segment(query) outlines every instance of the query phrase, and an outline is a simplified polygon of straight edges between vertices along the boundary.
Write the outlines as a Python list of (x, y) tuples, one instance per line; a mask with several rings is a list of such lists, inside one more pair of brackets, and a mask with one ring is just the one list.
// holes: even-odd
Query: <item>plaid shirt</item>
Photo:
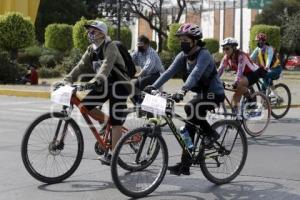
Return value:
[(153, 48), (149, 47), (146, 51), (142, 53), (137, 50), (135, 50), (132, 54), (132, 58), (134, 63), (142, 68), (143, 72), (143, 74), (140, 74), (143, 76), (156, 73), (163, 73), (165, 70), (160, 59), (160, 58), (157, 53)]

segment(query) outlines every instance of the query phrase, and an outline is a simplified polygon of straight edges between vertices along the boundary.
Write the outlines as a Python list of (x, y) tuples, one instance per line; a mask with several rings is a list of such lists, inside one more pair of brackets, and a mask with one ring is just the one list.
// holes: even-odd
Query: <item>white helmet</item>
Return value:
[(235, 38), (229, 37), (227, 38), (225, 38), (221, 44), (221, 46), (229, 45), (234, 46), (238, 46), (238, 42)]

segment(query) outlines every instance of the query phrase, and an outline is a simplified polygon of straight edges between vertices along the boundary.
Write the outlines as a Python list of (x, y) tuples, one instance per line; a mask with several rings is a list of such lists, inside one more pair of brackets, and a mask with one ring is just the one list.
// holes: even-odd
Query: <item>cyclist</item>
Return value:
[[(132, 54), (132, 59), (136, 66), (140, 66), (141, 67), (141, 71), (136, 75), (138, 78), (136, 82), (134, 83), (135, 87), (136, 88), (141, 91), (148, 85), (152, 84), (159, 78), (160, 74), (164, 72), (165, 71), (159, 56), (155, 50), (150, 46), (150, 40), (144, 35), (140, 35), (138, 38), (137, 50), (135, 50)], [(136, 103), (139, 100), (138, 95), (134, 95), (134, 99)]]
[[(125, 70), (125, 66), (124, 61), (116, 45), (111, 40), (107, 33), (107, 27), (105, 23), (96, 20), (89, 25), (86, 25), (87, 33), (88, 38), (91, 44), (86, 51), (79, 62), (65, 78), (64, 81), (72, 83), (82, 74), (92, 72), (94, 76), (86, 85), (86, 87), (92, 89), (82, 101), (82, 103), (89, 111), (90, 116), (99, 121), (103, 122), (108, 119), (105, 114), (96, 107), (101, 106), (109, 99), (109, 114), (112, 126), (112, 150), (121, 136), (121, 128), (125, 118), (123, 110), (127, 108), (126, 105), (128, 95), (129, 95), (123, 84), (116, 84), (120, 81), (126, 80), (126, 75), (120, 72)], [(110, 157), (99, 157), (103, 164), (110, 165)], [(122, 68), (124, 70), (118, 70), (118, 68)]]
[(265, 91), (268, 86), (272, 84), (272, 80), (278, 79), (282, 71), (282, 68), (280, 64), (280, 61), (277, 55), (276, 50), (275, 48), (270, 45), (267, 41), (267, 37), (266, 34), (262, 33), (258, 33), (255, 38), (255, 39), (257, 43), (257, 47), (253, 52), (250, 57), (253, 61), (257, 63), (263, 68), (267, 71), (263, 82), (262, 89)]
[[(220, 80), (219, 80), (212, 56), (207, 49), (203, 48), (205, 44), (202, 40), (202, 32), (199, 26), (189, 23), (185, 23), (177, 30), (176, 34), (179, 38), (181, 45), (181, 52), (176, 57), (170, 66), (153, 85), (145, 87), (145, 91), (147, 92), (160, 87), (178, 72), (180, 72), (183, 76), (184, 83), (180, 91), (179, 91), (173, 95), (173, 99), (178, 102), (182, 100), (188, 91), (192, 91), (197, 94), (184, 107), (185, 111), (190, 122), (194, 124), (200, 125), (204, 132), (205, 136), (204, 142), (208, 148), (220, 137), (218, 133), (212, 129), (212, 128), (205, 118), (208, 110), (212, 110), (222, 102), (223, 102), (225, 97), (224, 93), (224, 89)], [(184, 150), (181, 157), (181, 162), (176, 164), (175, 166), (168, 167), (170, 173), (178, 175), (182, 174), (186, 175), (190, 175), (190, 157)], [(185, 124), (185, 127), (188, 131), (193, 141), (194, 139), (195, 131), (192, 125)]]
[(219, 67), (218, 72), (219, 77), (221, 77), (226, 67), (230, 67), (233, 70), (237, 72), (237, 74), (233, 86), (236, 90), (232, 98), (233, 110), (234, 113), (240, 113), (239, 107), (239, 103), (242, 95), (249, 98), (250, 96), (248, 90), (248, 86), (250, 86), (257, 82), (259, 78), (264, 76), (265, 72), (264, 70), (253, 63), (247, 54), (237, 48), (238, 44), (237, 40), (231, 37), (227, 37), (229, 38), (225, 38), (221, 44), (224, 54), (225, 54), (221, 62)]

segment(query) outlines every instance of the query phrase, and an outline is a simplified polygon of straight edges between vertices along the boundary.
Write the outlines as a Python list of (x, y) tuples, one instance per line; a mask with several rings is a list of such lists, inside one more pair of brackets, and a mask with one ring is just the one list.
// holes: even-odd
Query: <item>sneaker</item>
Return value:
[(276, 96), (274, 92), (272, 90), (268, 96), (270, 98), (275, 98)]
[(176, 175), (178, 176), (182, 174), (185, 175), (190, 175), (190, 168), (189, 166), (185, 166), (181, 163), (177, 163), (176, 165), (168, 167), (167, 169), (170, 171), (170, 174)]
[(110, 166), (112, 155), (111, 154), (107, 154), (107, 155), (100, 156), (96, 159), (98, 160), (104, 165)]
[(204, 144), (207, 149), (210, 149), (214, 147), (214, 143), (220, 138), (220, 135), (215, 131), (211, 132), (213, 133), (207, 134), (204, 138)]

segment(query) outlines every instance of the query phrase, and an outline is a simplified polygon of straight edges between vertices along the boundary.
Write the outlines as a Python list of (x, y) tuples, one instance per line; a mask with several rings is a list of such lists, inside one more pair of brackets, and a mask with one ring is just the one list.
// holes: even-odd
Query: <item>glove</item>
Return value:
[(98, 88), (99, 86), (97, 82), (87, 82), (84, 86), (85, 90), (94, 90)]
[(185, 95), (186, 91), (182, 90), (180, 90), (180, 91), (175, 93), (175, 94), (172, 95), (172, 99), (177, 103), (183, 100), (183, 99)]
[(71, 83), (64, 81), (58, 81), (60, 82), (56, 82), (52, 85), (53, 91), (54, 91), (58, 89), (63, 86), (67, 85), (71, 85)]
[(149, 94), (151, 94), (152, 89), (153, 90), (157, 90), (158, 89), (153, 86), (153, 85), (149, 85), (147, 86), (142, 90), (145, 92)]

